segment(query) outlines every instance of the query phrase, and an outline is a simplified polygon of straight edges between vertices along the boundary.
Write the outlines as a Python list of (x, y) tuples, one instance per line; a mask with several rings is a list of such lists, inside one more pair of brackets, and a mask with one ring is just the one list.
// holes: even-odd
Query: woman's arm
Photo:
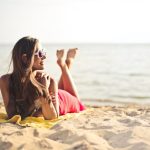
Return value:
[[(40, 82), (43, 86), (44, 84), (46, 95), (47, 95), (46, 97), (48, 98), (42, 97), (40, 97), (42, 112), (43, 115), (45, 119), (54, 119), (58, 117), (59, 115), (59, 107), (57, 95), (58, 91), (58, 89), (57, 85), (54, 80), (50, 78), (50, 76), (46, 73), (42, 71), (36, 71), (35, 73), (34, 71), (35, 77), (39, 83)], [(54, 95), (50, 95), (50, 91), (53, 92)], [(48, 99), (49, 97), (50, 101)], [(51, 86), (50, 84), (51, 81)]]
[(10, 118), (14, 115), (16, 114), (16, 108), (15, 104), (13, 100), (10, 102), (9, 101), (9, 79), (10, 75), (8, 74), (1, 76), (0, 81), (0, 87), (3, 100), (5, 108), (6, 111), (9, 118)]
[(5, 107), (6, 108), (8, 104), (9, 100), (9, 94), (8, 89), (9, 91), (8, 84), (8, 79), (6, 78), (9, 78), (5, 75), (1, 77), (0, 80), (0, 86), (1, 92), (3, 99)]
[(46, 98), (42, 97), (40, 97), (41, 103), (42, 113), (44, 118), (48, 120), (55, 119), (58, 117), (57, 114), (56, 110), (51, 100), (50, 101)]
[(52, 101), (53, 104), (55, 108), (57, 113), (57, 118), (59, 115), (59, 106), (58, 93), (58, 86), (55, 80), (51, 78), (50, 81), (49, 91)]

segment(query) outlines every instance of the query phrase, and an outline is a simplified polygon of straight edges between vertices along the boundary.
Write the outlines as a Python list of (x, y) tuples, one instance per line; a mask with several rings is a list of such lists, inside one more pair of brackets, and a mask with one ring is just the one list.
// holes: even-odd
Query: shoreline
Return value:
[[(10, 123), (4, 123), (0, 124), (0, 141), (1, 149), (5, 149), (9, 150), (16, 149), (38, 149), (36, 150), (45, 149), (52, 149), (57, 150), (61, 148), (63, 150), (109, 150), (150, 150), (150, 106), (145, 105), (141, 105), (129, 104), (131, 105), (115, 106), (100, 106), (90, 107), (83, 113), (78, 116), (73, 117), (62, 121), (57, 124), (50, 129), (43, 128), (23, 127)], [(0, 103), (0, 112), (3, 112), (5, 110), (3, 105), (4, 104)]]
[[(142, 102), (144, 103), (130, 102), (125, 102), (117, 101), (105, 100), (107, 101), (99, 99), (99, 101), (95, 103), (96, 102), (91, 102), (92, 100), (90, 102), (90, 99), (86, 100), (88, 99), (82, 101), (85, 105), (86, 106), (89, 108), (93, 108), (108, 107), (123, 107), (130, 106), (128, 107), (133, 106), (143, 107), (147, 106), (145, 107), (150, 107), (150, 102), (148, 103)], [(4, 104), (1, 100), (0, 103), (0, 110), (2, 106), (3, 108), (4, 106)], [(3, 109), (5, 109), (4, 107)]]

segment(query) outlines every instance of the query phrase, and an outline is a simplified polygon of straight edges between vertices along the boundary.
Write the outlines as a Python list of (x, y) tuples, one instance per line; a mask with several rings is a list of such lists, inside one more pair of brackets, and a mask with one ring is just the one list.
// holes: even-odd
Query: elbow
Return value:
[(57, 116), (53, 116), (51, 119), (51, 120), (56, 119), (59, 117)]
[(45, 121), (46, 120), (51, 120), (56, 119), (60, 116), (56, 115), (52, 115), (54, 116), (44, 116)]

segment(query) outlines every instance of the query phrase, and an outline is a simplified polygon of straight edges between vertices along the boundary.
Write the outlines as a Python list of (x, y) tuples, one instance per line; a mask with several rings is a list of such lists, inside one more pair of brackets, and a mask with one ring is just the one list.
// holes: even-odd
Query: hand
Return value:
[(40, 83), (46, 87), (47, 91), (48, 91), (50, 84), (50, 76), (48, 74), (44, 74), (41, 76)]
[(49, 89), (50, 83), (50, 75), (43, 71), (39, 70), (35, 71), (34, 70), (35, 78), (36, 80), (46, 87), (47, 91)]

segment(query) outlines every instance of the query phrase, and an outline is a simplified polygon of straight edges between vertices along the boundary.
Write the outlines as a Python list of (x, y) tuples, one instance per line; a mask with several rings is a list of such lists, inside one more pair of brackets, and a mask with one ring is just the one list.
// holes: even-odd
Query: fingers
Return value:
[(44, 72), (37, 72), (37, 75), (35, 77), (36, 80), (40, 83), (46, 87), (46, 89), (48, 89), (50, 84), (50, 75)]
[(50, 75), (44, 72), (37, 72), (36, 76), (34, 77), (37, 79), (43, 78), (43, 77), (48, 80), (50, 80)]
[(42, 73), (41, 78), (45, 78), (47, 80), (51, 79), (49, 78), (51, 77), (47, 74), (43, 74)]
[(50, 76), (47, 74), (42, 74), (41, 76), (41, 80), (44, 80), (46, 82), (50, 82)]

